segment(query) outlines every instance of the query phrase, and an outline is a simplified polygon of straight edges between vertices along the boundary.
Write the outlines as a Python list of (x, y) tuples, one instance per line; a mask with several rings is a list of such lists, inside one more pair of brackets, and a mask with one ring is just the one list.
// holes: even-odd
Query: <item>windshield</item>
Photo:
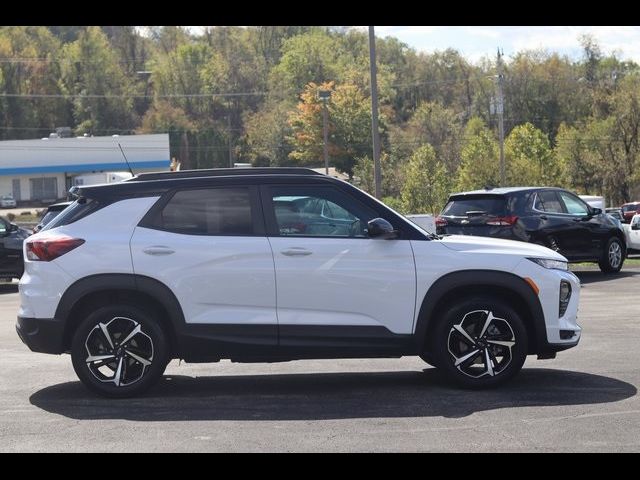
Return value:
[(622, 210), (625, 212), (635, 211), (639, 209), (640, 207), (640, 205), (638, 204), (630, 204), (632, 205), (627, 205), (622, 207)]

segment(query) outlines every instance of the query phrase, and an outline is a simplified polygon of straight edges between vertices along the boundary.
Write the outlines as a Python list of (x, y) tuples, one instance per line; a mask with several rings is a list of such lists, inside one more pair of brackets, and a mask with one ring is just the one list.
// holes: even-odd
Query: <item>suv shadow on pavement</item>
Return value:
[(79, 420), (120, 419), (138, 421), (291, 420), (319, 420), (388, 417), (465, 417), (475, 412), (502, 408), (596, 404), (620, 401), (635, 395), (638, 391), (633, 385), (614, 378), (578, 372), (550, 369), (527, 368), (511, 383), (499, 389), (479, 391), (457, 389), (446, 382), (442, 373), (436, 370), (360, 373), (326, 373), (310, 374), (219, 376), (205, 377), (165, 376), (151, 392), (138, 398), (118, 400), (100, 398), (91, 394), (78, 382), (69, 382), (44, 388), (30, 396), (31, 404), (48, 412)]

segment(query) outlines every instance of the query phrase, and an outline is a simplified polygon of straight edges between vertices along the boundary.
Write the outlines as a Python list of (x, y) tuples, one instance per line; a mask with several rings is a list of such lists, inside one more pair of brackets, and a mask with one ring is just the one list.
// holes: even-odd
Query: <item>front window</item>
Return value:
[(294, 236), (363, 238), (367, 237), (367, 222), (377, 216), (375, 212), (336, 188), (330, 187), (318, 187), (314, 186), (304, 187), (275, 187), (271, 189), (273, 206), (278, 231), (281, 236)]
[(558, 192), (563, 201), (565, 206), (568, 213), (574, 215), (585, 216), (589, 214), (589, 209), (587, 205), (582, 201), (578, 198), (566, 192)]

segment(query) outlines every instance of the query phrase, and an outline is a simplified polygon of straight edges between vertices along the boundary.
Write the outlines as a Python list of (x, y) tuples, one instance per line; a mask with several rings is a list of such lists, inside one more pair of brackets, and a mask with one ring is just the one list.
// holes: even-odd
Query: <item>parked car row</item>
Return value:
[(640, 214), (635, 214), (630, 223), (624, 225), (624, 229), (626, 237), (627, 246), (630, 251), (636, 252), (640, 252)]
[(637, 214), (640, 213), (640, 202), (634, 202), (626, 203), (621, 206), (623, 217), (623, 222), (630, 223), (632, 218)]
[(558, 188), (528, 187), (486, 189), (451, 195), (441, 214), (436, 220), (437, 234), (450, 234), (473, 235), (523, 241), (545, 246), (563, 255), (571, 262), (597, 262), (603, 272), (617, 272), (622, 268), (626, 255), (626, 236), (619, 222), (599, 208), (592, 207), (572, 192)]
[(32, 230), (21, 227), (13, 223), (4, 217), (0, 217), (0, 279), (9, 280), (15, 278), (19, 279), (22, 275), (24, 270), (23, 245), (23, 241), (32, 234), (40, 230), (68, 206), (73, 202), (61, 202), (56, 204), (51, 205), (41, 214), (38, 225)]

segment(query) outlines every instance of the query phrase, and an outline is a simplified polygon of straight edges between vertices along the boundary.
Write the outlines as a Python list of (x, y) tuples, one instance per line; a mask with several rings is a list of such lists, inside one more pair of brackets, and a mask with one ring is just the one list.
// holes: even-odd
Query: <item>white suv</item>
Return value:
[(465, 387), (493, 387), (519, 372), (528, 353), (545, 359), (579, 343), (581, 328), (576, 324), (580, 281), (567, 270), (566, 258), (545, 247), (519, 242), (467, 236), (439, 237), (427, 232), (367, 194), (345, 182), (301, 168), (253, 169), (145, 173), (119, 184), (72, 188), (77, 200), (47, 226), (24, 242), (25, 270), (19, 286), (21, 302), (17, 325), (18, 336), (35, 352), (70, 353), (75, 371), (86, 387), (105, 396), (122, 397), (138, 394), (156, 382), (174, 357), (190, 362), (213, 361), (266, 362), (313, 358), (398, 357), (417, 354)]

